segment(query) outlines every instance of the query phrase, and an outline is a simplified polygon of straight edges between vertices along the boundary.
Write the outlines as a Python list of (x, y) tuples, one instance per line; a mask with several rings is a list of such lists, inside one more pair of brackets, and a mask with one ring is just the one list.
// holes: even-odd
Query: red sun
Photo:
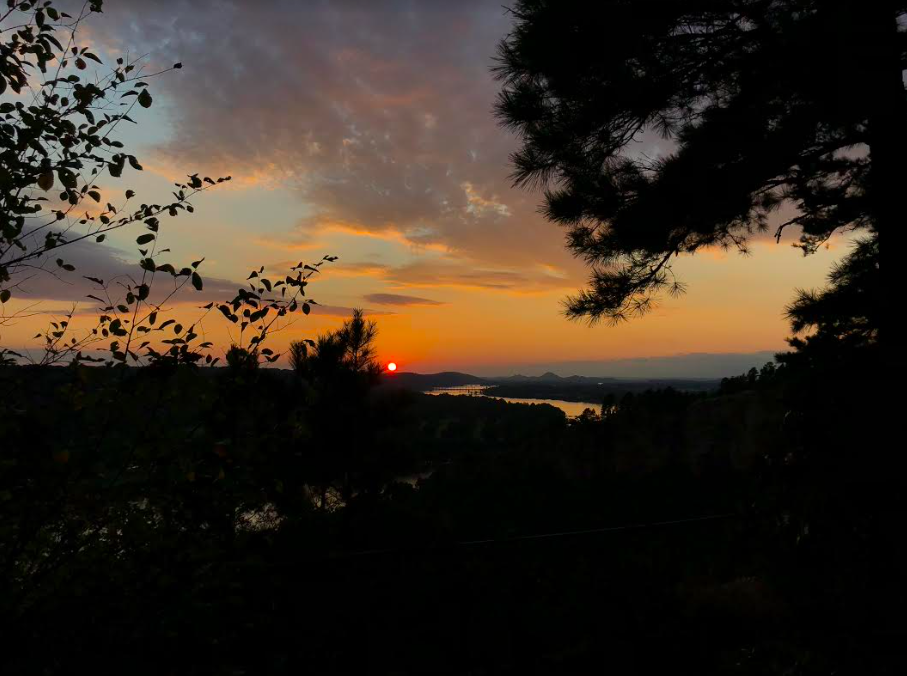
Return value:
[(389, 372), (393, 372), (397, 370), (397, 364), (393, 362), (389, 362), (387, 365), (387, 369)]

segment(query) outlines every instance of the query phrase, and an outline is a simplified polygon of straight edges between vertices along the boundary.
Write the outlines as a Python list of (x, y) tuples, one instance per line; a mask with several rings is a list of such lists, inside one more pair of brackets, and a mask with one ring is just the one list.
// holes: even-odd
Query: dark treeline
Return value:
[(548, 399), (577, 402), (598, 403), (607, 398), (619, 397), (627, 393), (639, 393), (655, 389), (669, 388), (690, 392), (707, 392), (717, 388), (717, 381), (704, 379), (694, 380), (675, 379), (655, 380), (608, 379), (601, 383), (580, 382), (575, 383), (563, 378), (567, 382), (526, 382), (494, 384), (485, 391), (488, 396), (503, 397)]
[(555, 407), (376, 388), (371, 362), (358, 360), (341, 332), (304, 351), (292, 379), (233, 356), (227, 368), (5, 367), (0, 375), (4, 389), (31, 403), (3, 415), (2, 497), (4, 658), (14, 673), (119, 670), (235, 673), (340, 672), (453, 673), (520, 670), (536, 665), (577, 670), (590, 663), (636, 669), (693, 665), (714, 673), (830, 673), (883, 673), (896, 657), (885, 599), (904, 592), (896, 514), (902, 513), (903, 494), (872, 459), (882, 440), (855, 430), (848, 416), (827, 417), (827, 406), (844, 406), (857, 417), (877, 404), (861, 364), (819, 383), (788, 366), (726, 380), (712, 395), (659, 389), (604, 400), (602, 410), (569, 422)]

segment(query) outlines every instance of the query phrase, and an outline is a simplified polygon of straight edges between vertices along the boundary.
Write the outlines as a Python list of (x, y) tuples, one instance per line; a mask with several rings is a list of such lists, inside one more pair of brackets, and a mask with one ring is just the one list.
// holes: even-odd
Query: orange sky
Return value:
[[(274, 348), (338, 325), (350, 307), (366, 307), (380, 323), (379, 352), (405, 370), (508, 371), (513, 365), (711, 352), (748, 352), (783, 349), (787, 329), (782, 310), (797, 287), (816, 287), (846, 247), (841, 241), (807, 259), (789, 246), (795, 235), (778, 245), (768, 238), (755, 243), (751, 257), (712, 252), (678, 260), (675, 270), (689, 291), (678, 299), (665, 299), (651, 315), (616, 327), (570, 323), (562, 316), (560, 301), (583, 284), (585, 269), (564, 250), (562, 233), (536, 213), (540, 196), (511, 188), (507, 158), (517, 142), (495, 123), (490, 111), (497, 88), (489, 70), (495, 46), (510, 22), (498, 3), (488, 1), (371, 9), (366, 5), (286, 6), (281, 23), (252, 3), (240, 3), (205, 13), (194, 4), (114, 3), (83, 34), (104, 57), (114, 58), (120, 50), (148, 53), (151, 65), (181, 61), (185, 67), (153, 82), (156, 106), (135, 116), (140, 124), (120, 138), (138, 154), (147, 170), (101, 186), (105, 196), (136, 188), (142, 201), (165, 201), (171, 181), (192, 172), (234, 176), (234, 181), (196, 199), (196, 213), (163, 223), (161, 238), (177, 268), (204, 255), (202, 274), (211, 280), (202, 294), (182, 294), (172, 311), (181, 322), (192, 322), (203, 302), (226, 298), (232, 285), (263, 264), (275, 274), (296, 263), (329, 254), (340, 257), (310, 289), (329, 310), (302, 319), (274, 335)], [(52, 317), (85, 295), (78, 275), (114, 276), (136, 266), (135, 231), (75, 253), (80, 269), (61, 285), (35, 278), (4, 310), (8, 313), (30, 306), (40, 314), (0, 327), (0, 344), (18, 349), (36, 344), (32, 336)], [(226, 321), (211, 316), (203, 328), (220, 347), (230, 344)], [(642, 137), (637, 150), (655, 156), (671, 151), (666, 142)], [(84, 327), (90, 312), (74, 323)]]

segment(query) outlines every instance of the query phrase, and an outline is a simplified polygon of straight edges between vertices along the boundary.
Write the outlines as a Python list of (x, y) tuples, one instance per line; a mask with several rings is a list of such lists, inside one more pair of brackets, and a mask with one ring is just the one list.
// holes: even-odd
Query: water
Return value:
[(435, 388), (425, 393), (432, 395), (447, 394), (469, 396), (480, 396), (504, 400), (511, 403), (530, 404), (549, 404), (564, 411), (568, 417), (578, 417), (585, 409), (590, 408), (597, 412), (600, 408), (600, 404), (596, 404), (581, 402), (574, 402), (552, 399), (542, 399), (507, 397), (491, 397), (483, 393), (490, 386), (480, 385), (465, 385), (459, 387)]

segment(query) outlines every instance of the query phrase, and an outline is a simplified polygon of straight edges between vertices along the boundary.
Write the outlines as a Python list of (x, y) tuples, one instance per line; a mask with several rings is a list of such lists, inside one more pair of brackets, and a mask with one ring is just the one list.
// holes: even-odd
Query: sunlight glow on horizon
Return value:
[[(174, 10), (149, 2), (137, 13), (126, 3), (115, 3), (89, 25), (96, 50), (108, 63), (121, 52), (120, 26), (150, 28), (127, 32), (136, 49), (169, 63), (181, 59), (187, 67), (155, 83), (156, 106), (137, 113), (136, 124), (118, 130), (118, 138), (135, 151), (146, 169), (119, 180), (100, 179), (101, 204), (130, 187), (148, 204), (169, 194), (172, 181), (197, 168), (210, 175), (233, 175), (235, 180), (197, 198), (195, 213), (162, 224), (160, 242), (176, 269), (203, 257), (204, 292), (190, 288), (167, 304), (167, 317), (199, 328), (217, 358), (242, 337), (216, 313), (205, 317), (201, 305), (227, 298), (261, 265), (276, 280), (300, 261), (339, 256), (307, 289), (321, 305), (309, 316), (286, 321), (267, 343), (275, 352), (286, 353), (290, 342), (337, 329), (357, 306), (380, 324), (377, 352), (406, 354), (408, 372), (496, 372), (514, 364), (662, 357), (690, 353), (734, 353), (784, 350), (790, 330), (783, 310), (798, 288), (821, 287), (832, 264), (848, 251), (846, 236), (808, 258), (789, 246), (795, 235), (778, 245), (767, 235), (753, 239), (750, 257), (715, 249), (676, 259), (675, 270), (689, 290), (680, 298), (660, 297), (654, 312), (616, 327), (569, 322), (562, 314), (562, 300), (585, 285), (588, 270), (563, 247), (560, 229), (537, 214), (539, 195), (510, 187), (508, 158), (515, 141), (488, 112), (499, 89), (486, 61), (512, 21), (496, 4), (462, 9), (463, 33), (439, 33), (429, 59), (410, 58), (425, 47), (413, 34), (391, 24), (377, 23), (392, 39), (376, 42), (357, 32), (329, 32), (340, 12), (328, 6), (285, 13), (286, 24), (276, 27), (251, 3), (214, 17), (180, 8), (185, 31), (165, 37), (155, 27)], [(98, 313), (82, 275), (112, 279), (141, 273), (133, 229), (112, 232), (103, 245), (79, 248), (76, 272), (39, 275), (28, 280), (4, 309), (25, 314), (22, 320), (0, 326), (0, 344), (18, 351), (42, 351), (33, 336), (76, 306), (72, 330), (91, 331)], [(215, 61), (214, 55), (231, 53), (221, 34), (237, 37), (250, 32), (271, 36), (271, 49), (234, 74), (230, 59)], [(297, 96), (273, 106), (268, 83), (287, 64), (299, 62)], [(416, 13), (428, 25), (445, 26), (451, 17), (420, 8)], [(230, 100), (232, 114), (211, 114), (211, 100)], [(639, 151), (664, 150), (663, 140), (643, 140)], [(388, 362), (383, 372), (399, 372), (399, 363)], [(774, 216), (785, 221), (792, 215), (782, 210)]]

